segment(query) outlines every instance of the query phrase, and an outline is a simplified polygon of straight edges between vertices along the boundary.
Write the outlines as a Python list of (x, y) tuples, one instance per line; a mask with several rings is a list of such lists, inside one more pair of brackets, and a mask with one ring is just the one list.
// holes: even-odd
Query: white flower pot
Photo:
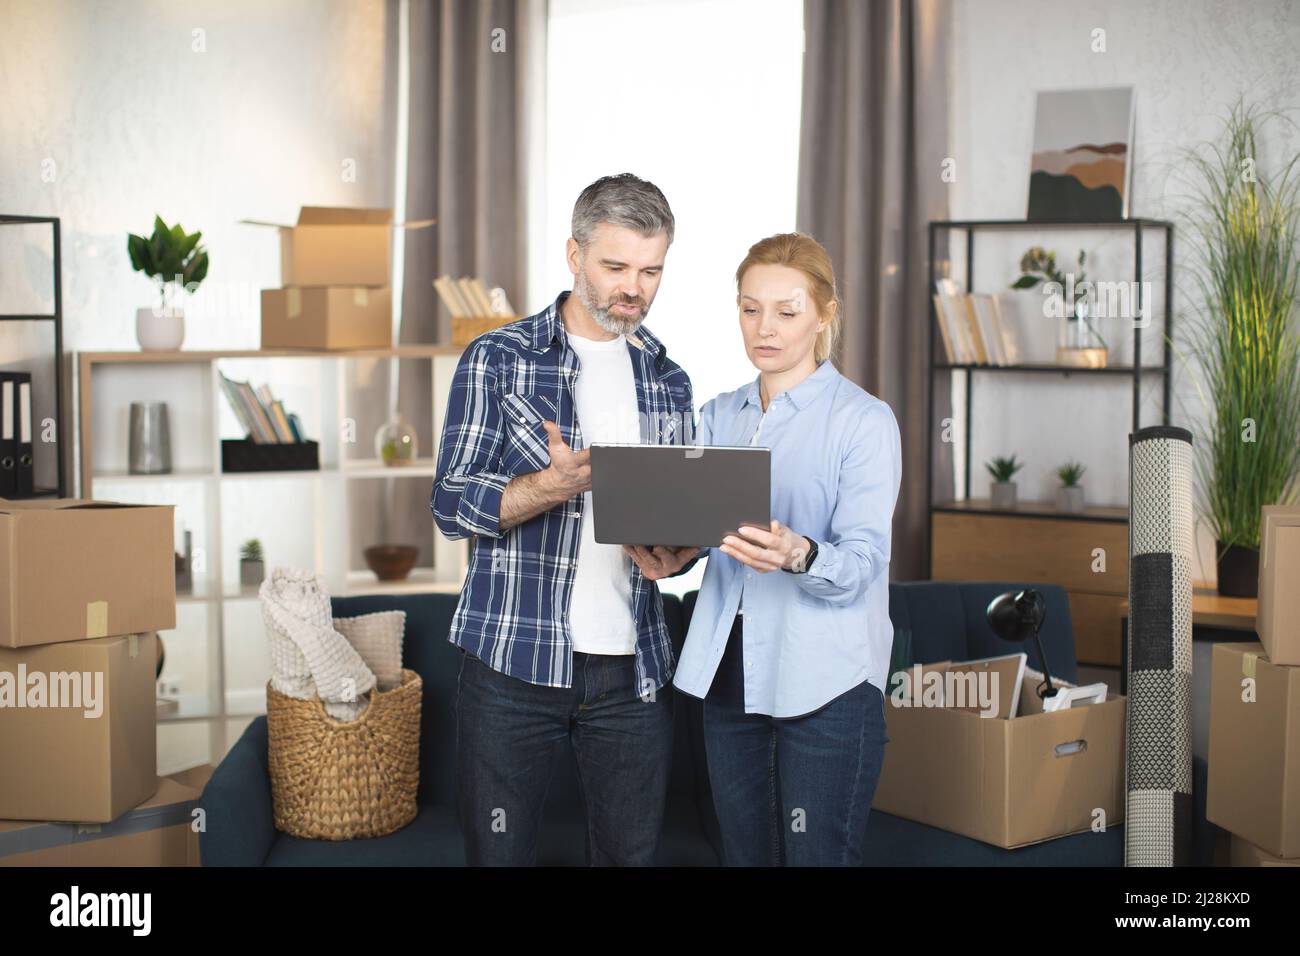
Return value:
[(170, 308), (161, 310), (162, 314), (155, 314), (154, 306), (137, 309), (136, 322), (136, 335), (142, 350), (149, 351), (172, 351), (180, 349), (184, 336), (184, 321), (183, 310)]
[(1079, 513), (1083, 511), (1085, 504), (1084, 491), (1082, 486), (1065, 487), (1063, 486), (1057, 489), (1057, 509), (1062, 512), (1069, 513)]
[(991, 507), (996, 510), (1014, 510), (1016, 506), (1016, 482), (1001, 482), (993, 481), (991, 485)]

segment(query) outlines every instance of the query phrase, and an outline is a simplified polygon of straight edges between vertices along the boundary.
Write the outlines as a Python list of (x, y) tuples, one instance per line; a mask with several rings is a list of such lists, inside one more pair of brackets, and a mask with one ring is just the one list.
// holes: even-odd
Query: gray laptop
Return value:
[(759, 447), (644, 445), (596, 443), (591, 445), (592, 491), (595, 539), (597, 543), (713, 547), (719, 545), (724, 536), (747, 524), (770, 528), (771, 450)]

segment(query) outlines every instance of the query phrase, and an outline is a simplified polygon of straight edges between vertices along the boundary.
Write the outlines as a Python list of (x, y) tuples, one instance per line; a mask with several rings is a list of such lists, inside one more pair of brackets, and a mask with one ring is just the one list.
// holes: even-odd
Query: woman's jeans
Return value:
[(587, 860), (592, 865), (652, 865), (662, 823), (670, 769), (673, 728), (671, 687), (661, 688), (647, 700), (638, 695), (634, 657), (573, 653), (573, 686), (564, 688), (536, 685), (498, 672), (469, 653), (464, 653), (456, 695), (458, 811), (468, 865), (533, 865), (536, 861), (545, 799), (557, 758), (565, 747), (573, 746), (588, 825)]
[(844, 866), (861, 864), (867, 819), (882, 765), (886, 737), (883, 693), (866, 680), (807, 716), (781, 719), (744, 712), (741, 618), (737, 617), (721, 662), (703, 706), (704, 733), (710, 782), (721, 831), (725, 866)]

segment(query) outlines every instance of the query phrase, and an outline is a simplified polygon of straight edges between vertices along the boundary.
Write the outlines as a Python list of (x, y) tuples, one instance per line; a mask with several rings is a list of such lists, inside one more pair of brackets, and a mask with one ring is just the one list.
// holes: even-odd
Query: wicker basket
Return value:
[(422, 680), (413, 670), (402, 669), (402, 685), (388, 692), (370, 691), (370, 706), (353, 722), (342, 722), (328, 716), (320, 699), (300, 700), (282, 695), (267, 685), (268, 755), (275, 828), (291, 835), (314, 839), (343, 840), (383, 836), (411, 823), (417, 813), (416, 795), (419, 781), (419, 752)]

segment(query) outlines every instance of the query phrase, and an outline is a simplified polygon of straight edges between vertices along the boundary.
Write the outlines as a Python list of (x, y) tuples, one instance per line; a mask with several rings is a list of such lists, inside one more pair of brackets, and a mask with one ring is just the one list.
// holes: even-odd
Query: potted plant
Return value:
[(1195, 193), (1189, 214), (1195, 239), (1193, 272), (1204, 306), (1190, 316), (1190, 351), (1203, 376), (1202, 401), (1208, 412), (1195, 429), (1198, 510), (1215, 535), (1219, 594), (1256, 597), (1262, 506), (1295, 503), (1300, 460), (1300, 341), (1292, 321), (1300, 272), (1296, 262), (1300, 256), (1300, 179), (1295, 175), (1300, 154), (1292, 154), (1272, 177), (1257, 167), (1257, 136), (1264, 126), (1257, 110), (1238, 101), (1226, 118), (1219, 138), (1188, 152)]
[(179, 224), (169, 227), (156, 215), (153, 234), (149, 238), (128, 234), (128, 251), (133, 269), (152, 278), (159, 288), (158, 305), (137, 310), (136, 330), (139, 343), (144, 350), (178, 350), (184, 338), (184, 315), (177, 302), (182, 292), (193, 293), (206, 276), (209, 264), (207, 251), (199, 243), (201, 232), (187, 234)]
[(1057, 490), (1057, 509), (1067, 513), (1080, 513), (1084, 507), (1084, 492), (1079, 480), (1087, 469), (1082, 463), (1070, 461), (1062, 465), (1056, 470), (1056, 474), (1062, 485)]
[(1011, 478), (1023, 467), (1023, 463), (1017, 462), (1014, 453), (1010, 458), (996, 457), (986, 463), (986, 467), (993, 479), (991, 486), (991, 503), (993, 508), (999, 510), (1013, 510), (1016, 505), (1016, 485)]
[(1027, 250), (1020, 261), (1021, 275), (1010, 287), (1018, 290), (1031, 289), (1045, 282), (1044, 290), (1052, 293), (1051, 301), (1057, 303), (1061, 324), (1057, 338), (1056, 361), (1061, 365), (1084, 367), (1106, 367), (1109, 348), (1094, 319), (1090, 318), (1091, 302), (1088, 294), (1091, 290), (1084, 269), (1086, 254), (1084, 250), (1079, 251), (1076, 274), (1068, 275), (1057, 269), (1055, 252), (1050, 252), (1038, 245)]
[(241, 588), (251, 587), (256, 588), (260, 586), (264, 578), (264, 563), (261, 542), (257, 539), (250, 539), (241, 546), (240, 557), (240, 580)]

